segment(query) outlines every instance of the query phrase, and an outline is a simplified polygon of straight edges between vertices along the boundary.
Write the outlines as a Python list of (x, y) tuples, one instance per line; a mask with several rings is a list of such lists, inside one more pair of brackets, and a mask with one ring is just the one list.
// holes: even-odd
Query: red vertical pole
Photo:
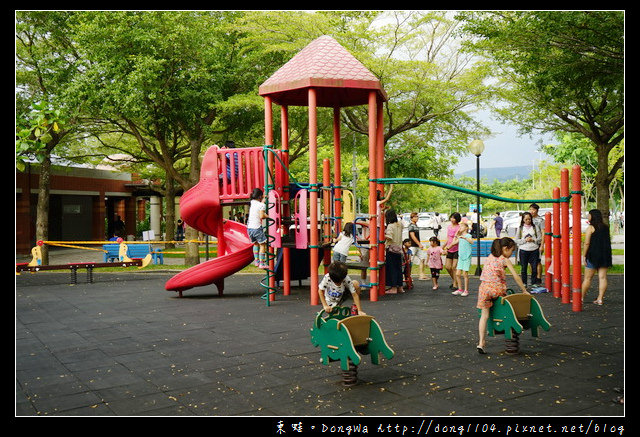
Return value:
[[(552, 226), (553, 230), (553, 273), (554, 271), (553, 280), (553, 296), (557, 298), (561, 297), (561, 279), (562, 275), (560, 263), (561, 246), (560, 235), (560, 206), (557, 202), (553, 204), (553, 222)], [(558, 187), (553, 188), (553, 199), (559, 199), (560, 195), (560, 191)]]
[[(370, 301), (378, 301), (378, 273), (377, 266), (378, 256), (377, 213), (376, 182), (369, 180), (369, 187), (369, 244), (370, 248), (369, 250), (370, 286)], [(368, 110), (369, 169), (369, 178), (372, 179), (376, 177), (376, 169), (377, 153), (376, 148), (377, 100), (375, 91), (369, 91)]]
[(573, 229), (573, 253), (572, 300), (572, 310), (576, 312), (582, 311), (582, 303), (581, 284), (582, 280), (581, 273), (581, 261), (582, 263), (581, 251), (581, 169), (579, 165), (572, 166), (572, 183), (571, 187), (573, 223), (572, 227)]
[[(384, 121), (383, 104), (381, 99), (377, 99), (376, 144), (376, 178), (385, 178), (384, 163)], [(379, 217), (378, 225), (380, 232), (378, 242), (378, 264), (380, 269), (378, 274), (379, 290), (379, 295), (384, 295), (386, 286), (386, 270), (384, 262), (386, 256), (385, 243), (385, 230), (386, 222), (384, 217)], [(377, 188), (384, 197), (385, 189), (385, 184), (378, 184)], [(390, 205), (384, 205), (388, 207)]]
[(551, 219), (551, 213), (547, 212), (545, 215), (545, 228), (544, 230), (545, 234), (544, 238), (545, 238), (544, 244), (545, 250), (545, 287), (548, 291), (552, 291), (552, 274), (548, 271), (553, 270), (551, 267), (553, 250), (552, 243), (552, 234), (551, 230), (552, 226)]
[(323, 189), (322, 194), (324, 222), (322, 227), (324, 236), (323, 239), (323, 244), (325, 248), (323, 255), (324, 273), (328, 273), (328, 267), (331, 262), (331, 225), (330, 221), (331, 213), (331, 205), (330, 186), (331, 182), (330, 163), (330, 159), (323, 159)]
[(309, 245), (310, 249), (310, 285), (311, 305), (318, 305), (319, 301), (318, 290), (318, 286), (319, 282), (318, 277), (319, 257), (318, 244), (318, 206), (317, 163), (317, 97), (315, 88), (309, 88), (308, 92), (309, 130), (309, 168), (310, 200), (310, 241)]
[[(568, 201), (562, 201), (560, 205), (561, 209), (561, 258), (562, 280), (562, 292), (561, 290), (562, 303), (570, 303), (571, 292), (570, 285), (570, 253), (569, 236), (570, 232), (569, 209), (569, 205)], [(566, 199), (569, 195), (569, 177), (567, 168), (563, 168), (561, 171), (561, 179), (560, 196)]]
[[(289, 156), (288, 152), (289, 148), (288, 139), (289, 141), (288, 130), (288, 106), (281, 106), (281, 138), (283, 154), (282, 155), (282, 159), (287, 170), (289, 166)], [(290, 247), (282, 247), (283, 255), (283, 295), (287, 296), (290, 295), (291, 266), (290, 261)], [(290, 196), (289, 189), (289, 175), (284, 169), (284, 185), (283, 200), (284, 210), (283, 214), (288, 218), (291, 214), (289, 203)], [(288, 229), (284, 231), (288, 233)]]
[(336, 106), (333, 110), (333, 129), (334, 151), (334, 186), (335, 184), (334, 193), (335, 198), (334, 205), (334, 211), (336, 218), (335, 225), (335, 233), (337, 234), (343, 229), (342, 210), (342, 200), (341, 177), (341, 149), (340, 126), (340, 108)]

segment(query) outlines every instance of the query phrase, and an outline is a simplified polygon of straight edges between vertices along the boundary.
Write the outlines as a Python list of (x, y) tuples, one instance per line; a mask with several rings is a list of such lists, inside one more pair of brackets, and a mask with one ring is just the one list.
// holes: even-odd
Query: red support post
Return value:
[[(378, 224), (377, 209), (376, 182), (369, 180), (369, 248), (370, 288), (370, 302), (378, 301), (378, 268), (377, 264), (378, 256), (378, 247), (377, 222)], [(368, 102), (368, 117), (369, 173), (369, 178), (372, 179), (376, 177), (376, 173), (377, 151), (376, 152), (377, 98), (376, 91), (370, 91)]]
[[(281, 127), (282, 159), (284, 164), (287, 169), (289, 168), (289, 156), (288, 152), (289, 148), (288, 139), (289, 141), (288, 124), (288, 106), (281, 106)], [(290, 257), (290, 247), (283, 247), (283, 295), (288, 296), (290, 295), (291, 268)], [(283, 201), (284, 209), (283, 213), (286, 217), (290, 217), (291, 215), (289, 204), (290, 195), (289, 190), (289, 175), (285, 170), (284, 175), (284, 187), (286, 188), (283, 192)], [(288, 228), (284, 230), (288, 235)]]
[(311, 305), (319, 305), (318, 287), (319, 283), (318, 272), (319, 251), (318, 250), (318, 201), (317, 168), (317, 96), (315, 88), (309, 88), (308, 92), (309, 130), (309, 158), (310, 210), (310, 287)]
[(342, 212), (342, 200), (341, 177), (341, 150), (340, 127), (340, 108), (336, 106), (333, 110), (333, 131), (334, 153), (334, 194), (335, 198), (334, 205), (334, 213), (337, 218), (335, 222), (336, 224), (335, 229), (337, 234), (342, 231), (343, 227)]
[(328, 268), (331, 261), (331, 246), (332, 238), (330, 218), (331, 216), (331, 198), (330, 194), (331, 176), (331, 167), (329, 159), (323, 159), (323, 189), (322, 193), (323, 211), (323, 245), (325, 248), (323, 255), (324, 273), (328, 273)]
[(548, 291), (552, 291), (552, 275), (550, 272), (551, 268), (553, 248), (552, 245), (552, 234), (551, 230), (552, 226), (551, 217), (551, 213), (547, 212), (545, 215), (544, 243), (545, 251), (545, 286)]
[[(570, 285), (570, 246), (569, 241), (570, 231), (569, 208), (569, 202), (563, 200), (560, 205), (561, 211), (561, 254), (562, 286), (561, 293), (562, 303), (570, 303), (571, 292)], [(569, 197), (569, 180), (568, 169), (564, 168), (561, 171), (561, 180), (560, 195), (563, 199)]]
[(581, 285), (582, 279), (581, 270), (582, 270), (581, 241), (581, 169), (579, 165), (572, 166), (572, 183), (571, 187), (573, 223), (573, 257), (572, 296), (572, 310), (576, 312), (582, 311), (582, 302)]
[[(554, 271), (553, 280), (553, 296), (557, 298), (561, 297), (561, 279), (562, 275), (560, 263), (561, 246), (560, 235), (560, 207), (559, 203), (553, 203), (553, 222), (552, 226), (553, 232), (553, 273)], [(553, 188), (553, 199), (559, 199), (560, 195), (560, 191), (558, 187)]]

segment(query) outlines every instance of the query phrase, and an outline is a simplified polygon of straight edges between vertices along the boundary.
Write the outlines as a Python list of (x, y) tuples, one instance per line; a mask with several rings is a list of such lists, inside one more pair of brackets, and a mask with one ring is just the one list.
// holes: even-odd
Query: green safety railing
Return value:
[(456, 186), (441, 182), (426, 179), (414, 178), (375, 178), (368, 181), (385, 184), (423, 184), (435, 186), (481, 197), (511, 203), (556, 203), (569, 202), (571, 198), (571, 195), (562, 197), (549, 199), (515, 199), (507, 198), (466, 188)]
[(275, 270), (270, 269), (270, 261), (273, 260), (275, 269), (275, 262), (276, 254), (271, 252), (269, 248), (275, 240), (275, 237), (269, 234), (270, 225), (275, 221), (268, 216), (269, 210), (275, 207), (277, 205), (269, 203), (269, 192), (275, 188), (275, 183), (268, 183), (271, 175), (271, 180), (275, 182), (275, 176), (271, 174), (268, 164), (268, 152), (272, 151), (275, 156), (279, 158), (273, 150), (271, 145), (263, 145), (263, 151), (265, 175), (265, 188), (264, 192), (267, 216), (266, 220), (267, 224), (265, 231), (265, 235), (267, 240), (267, 249), (265, 255), (266, 266), (267, 265), (265, 278), (259, 284), (265, 289), (265, 293), (260, 297), (266, 300), (266, 305), (270, 307), (270, 296), (276, 293), (276, 288), (270, 285), (270, 279), (275, 276)]

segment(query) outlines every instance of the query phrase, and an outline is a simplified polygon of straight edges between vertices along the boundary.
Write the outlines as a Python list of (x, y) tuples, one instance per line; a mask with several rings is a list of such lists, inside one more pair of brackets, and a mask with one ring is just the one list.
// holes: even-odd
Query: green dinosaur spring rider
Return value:
[(324, 310), (320, 311), (316, 316), (314, 324), (310, 331), (312, 345), (321, 347), (321, 360), (324, 365), (328, 365), (332, 361), (340, 361), (343, 372), (343, 383), (348, 386), (357, 384), (357, 367), (361, 361), (361, 355), (371, 355), (372, 364), (379, 364), (379, 354), (382, 353), (388, 360), (394, 356), (394, 351), (390, 348), (379, 325), (373, 317), (368, 315), (352, 315), (349, 307), (336, 307), (328, 316)]
[[(540, 327), (546, 331), (550, 329), (551, 325), (545, 317), (538, 302), (532, 295), (521, 293), (515, 294), (509, 289), (506, 296), (497, 298), (491, 308), (487, 325), (488, 335), (493, 337), (497, 333), (504, 333), (507, 353), (519, 353), (519, 335), (526, 329), (530, 329), (533, 337), (538, 337), (538, 328)], [(482, 312), (478, 310), (479, 315)]]

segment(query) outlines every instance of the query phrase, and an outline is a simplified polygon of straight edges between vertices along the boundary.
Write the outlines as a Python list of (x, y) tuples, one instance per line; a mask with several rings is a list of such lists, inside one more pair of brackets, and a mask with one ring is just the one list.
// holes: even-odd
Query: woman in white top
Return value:
[(537, 275), (537, 265), (540, 257), (539, 252), (540, 245), (542, 241), (543, 234), (540, 228), (534, 223), (531, 213), (527, 212), (522, 214), (521, 222), (515, 240), (519, 250), (518, 254), (521, 267), (521, 278), (523, 283), (527, 285), (527, 267), (531, 264), (531, 285), (535, 285), (541, 282)]
[(387, 292), (392, 294), (397, 293), (403, 293), (403, 283), (402, 260), (403, 253), (402, 248), (402, 235), (403, 227), (402, 223), (398, 221), (396, 211), (390, 208), (385, 214), (386, 223), (385, 234), (386, 258), (386, 284), (391, 287)]

